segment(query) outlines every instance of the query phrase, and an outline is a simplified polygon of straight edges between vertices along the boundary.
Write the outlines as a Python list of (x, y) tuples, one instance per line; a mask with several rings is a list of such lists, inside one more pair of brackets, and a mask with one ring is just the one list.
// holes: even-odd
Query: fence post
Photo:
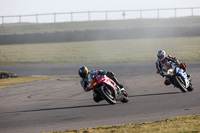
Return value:
[(21, 15), (19, 15), (19, 23), (21, 23)]
[(142, 10), (140, 10), (140, 17), (142, 20)]
[(71, 22), (73, 22), (73, 12), (71, 12)]
[(108, 11), (104, 12), (106, 13), (106, 22), (108, 19)]
[(125, 20), (125, 15), (126, 17), (125, 11), (123, 11), (122, 16), (123, 16), (123, 20)]
[(36, 13), (36, 23), (38, 23), (38, 15)]
[(177, 16), (177, 10), (176, 12), (177, 9), (176, 8), (174, 9), (175, 13), (175, 19)]
[(191, 8), (191, 14), (193, 17), (193, 8)]
[(54, 23), (56, 23), (56, 13), (54, 13)]
[(90, 21), (90, 11), (88, 11), (88, 21)]
[(2, 26), (4, 23), (4, 16), (2, 16)]
[(159, 9), (157, 9), (157, 18), (159, 19), (160, 18), (159, 15)]

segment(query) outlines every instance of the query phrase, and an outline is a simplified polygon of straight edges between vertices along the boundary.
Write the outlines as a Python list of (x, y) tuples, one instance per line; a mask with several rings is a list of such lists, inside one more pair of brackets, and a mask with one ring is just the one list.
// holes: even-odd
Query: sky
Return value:
[(147, 9), (168, 8), (173, 8), (194, 7), (200, 7), (200, 0), (0, 0), (0, 16), (21, 15), (37, 14), (48, 13), (72, 12), (85, 11), (96, 11), (115, 10), (128, 10), (143, 9)]

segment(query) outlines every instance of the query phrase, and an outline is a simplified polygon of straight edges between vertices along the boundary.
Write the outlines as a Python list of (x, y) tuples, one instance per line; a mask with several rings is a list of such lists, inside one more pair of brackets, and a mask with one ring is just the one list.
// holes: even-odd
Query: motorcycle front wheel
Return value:
[(100, 94), (101, 94), (101, 95), (108, 103), (112, 104), (116, 104), (116, 100), (114, 96), (113, 95), (114, 92), (112, 92), (114, 91), (105, 86), (103, 86), (98, 89)]
[(183, 78), (180, 76), (175, 76), (176, 83), (178, 88), (183, 92), (184, 92), (184, 93), (188, 91), (185, 86), (185, 82)]

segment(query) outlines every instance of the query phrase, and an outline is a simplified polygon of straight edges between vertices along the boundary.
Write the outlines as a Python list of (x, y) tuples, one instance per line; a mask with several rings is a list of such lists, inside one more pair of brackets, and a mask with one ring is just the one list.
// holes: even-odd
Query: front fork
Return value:
[(117, 98), (119, 102), (120, 101), (123, 99), (123, 93), (124, 89), (122, 89), (117, 85), (116, 84), (115, 94), (116, 100)]

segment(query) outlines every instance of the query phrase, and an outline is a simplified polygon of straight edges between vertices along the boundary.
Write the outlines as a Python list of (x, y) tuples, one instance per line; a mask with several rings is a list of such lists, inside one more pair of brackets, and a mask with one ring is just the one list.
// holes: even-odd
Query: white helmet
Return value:
[(166, 52), (163, 50), (159, 50), (157, 54), (158, 59), (161, 60), (165, 57), (166, 57)]

